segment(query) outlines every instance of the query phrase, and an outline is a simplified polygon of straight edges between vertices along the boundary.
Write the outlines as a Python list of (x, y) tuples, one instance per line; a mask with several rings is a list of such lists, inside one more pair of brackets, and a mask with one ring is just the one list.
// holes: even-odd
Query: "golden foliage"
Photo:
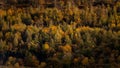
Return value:
[(35, 26), (27, 26), (27, 30), (32, 33), (38, 33), (39, 31), (39, 29)]
[(14, 11), (13, 9), (8, 9), (7, 14), (11, 15), (15, 12)]
[(2, 27), (2, 31), (5, 31), (9, 29), (9, 27), (7, 23), (5, 22), (4, 22)]
[(86, 57), (80, 62), (84, 65), (85, 65), (89, 64), (89, 60), (88, 57)]
[(57, 29), (57, 27), (53, 25), (49, 28), (53, 31), (56, 31)]
[(67, 12), (68, 14), (72, 16), (73, 14), (73, 10), (72, 9), (68, 9)]
[(85, 32), (89, 31), (93, 31), (94, 29), (90, 27), (86, 26), (84, 26), (82, 27), (76, 28), (76, 32), (80, 32), (84, 31)]
[(0, 38), (4, 37), (3, 36), (3, 34), (0, 30)]
[(48, 50), (50, 47), (46, 42), (43, 46), (43, 50)]
[(34, 66), (38, 67), (39, 66), (39, 62), (37, 58), (35, 57), (37, 56), (32, 56), (32, 61), (33, 59)]
[(74, 63), (78, 63), (80, 61), (79, 58), (74, 58), (73, 61)]
[(22, 33), (18, 32), (16, 34), (15, 32), (15, 37), (19, 39), (21, 39), (21, 34)]
[(112, 23), (110, 27), (113, 28), (115, 28), (116, 27), (115, 23)]
[(72, 52), (72, 47), (70, 45), (66, 44), (66, 45), (61, 47), (64, 52)]
[(47, 64), (45, 62), (41, 62), (40, 66), (38, 67), (40, 68), (44, 68)]
[(20, 68), (20, 67), (19, 63), (15, 63), (14, 66), (16, 68)]
[(45, 27), (45, 28), (42, 29), (42, 32), (47, 33), (49, 33), (50, 29)]
[(22, 32), (26, 29), (26, 25), (21, 23), (19, 24), (15, 24), (12, 26), (11, 27), (12, 30), (14, 31), (14, 30)]
[(8, 59), (8, 61), (12, 62), (16, 60), (16, 58), (12, 57), (11, 55)]
[(49, 27), (52, 34), (55, 34), (57, 30), (57, 27), (53, 25)]
[(56, 32), (54, 37), (56, 42), (56, 43), (60, 43), (61, 41), (62, 36), (59, 32), (59, 30), (56, 31), (58, 32)]
[(74, 30), (73, 32), (73, 28), (72, 25), (68, 25), (68, 28), (66, 32), (68, 34), (73, 34)]
[(120, 29), (120, 22), (118, 25), (117, 23), (117, 28)]
[(12, 36), (11, 32), (7, 32), (5, 35), (6, 40), (7, 39), (10, 39)]
[(2, 17), (6, 15), (6, 11), (0, 9), (0, 16)]
[(18, 46), (18, 38), (15, 37), (13, 41), (14, 46)]

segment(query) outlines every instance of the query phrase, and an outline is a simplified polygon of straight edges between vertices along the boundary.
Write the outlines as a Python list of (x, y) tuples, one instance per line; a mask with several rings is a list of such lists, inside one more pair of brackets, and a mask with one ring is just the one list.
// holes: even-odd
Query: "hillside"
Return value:
[[(0, 14), (0, 63), (1, 67), (2, 65), (15, 68), (25, 67), (46, 68), (101, 68), (99, 67), (104, 68), (119, 68), (120, 66), (120, 1), (118, 0), (90, 0), (92, 1), (86, 0), (78, 0), (78, 2), (74, 1), (61, 0), (59, 1), (57, 0), (52, 3), (51, 4), (51, 0), (49, 3), (45, 2), (41, 2), (32, 4), (29, 2), (24, 3), (24, 5), (30, 4), (27, 7), (22, 4), (18, 4), (18, 0), (14, 1), (17, 3), (11, 4), (12, 0), (9, 2), (2, 2), (2, 0), (0, 0), (0, 7), (1, 5)], [(44, 3), (45, 4), (40, 4), (40, 3)], [(25, 0), (20, 0), (23, 1)]]

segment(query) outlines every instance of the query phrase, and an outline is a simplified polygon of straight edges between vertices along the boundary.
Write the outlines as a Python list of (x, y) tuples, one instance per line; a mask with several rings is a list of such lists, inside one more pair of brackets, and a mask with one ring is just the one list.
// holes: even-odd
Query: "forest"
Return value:
[[(16, 6), (18, 2), (17, 1), (18, 0), (9, 0), (15, 5), (10, 5), (12, 4), (10, 2), (6, 2), (6, 3), (10, 3), (8, 8), (4, 8), (3, 4), (1, 2), (0, 5), (0, 58), (0, 66), (6, 66), (12, 68), (19, 68), (23, 67), (38, 68), (119, 68), (120, 66), (120, 1), (118, 0), (58, 0), (60, 1), (55, 0), (55, 2), (50, 4), (55, 6), (44, 6), (48, 4), (48, 3), (40, 5), (40, 3), (45, 3), (44, 0), (40, 1), (36, 6), (32, 6), (32, 5), (29, 1), (30, 5), (30, 6), (25, 7), (21, 5), (20, 6)], [(11, 1), (15, 1), (17, 2), (15, 3)], [(20, 0), (23, 1), (25, 0)], [(5, 1), (4, 4), (5, 5)]]

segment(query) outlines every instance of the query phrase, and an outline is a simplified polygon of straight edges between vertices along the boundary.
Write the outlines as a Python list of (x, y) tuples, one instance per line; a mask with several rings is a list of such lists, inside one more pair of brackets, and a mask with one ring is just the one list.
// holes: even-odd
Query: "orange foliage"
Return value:
[(12, 30), (15, 30), (23, 32), (26, 28), (26, 25), (21, 23), (22, 24), (13, 24), (15, 25), (11, 26)]

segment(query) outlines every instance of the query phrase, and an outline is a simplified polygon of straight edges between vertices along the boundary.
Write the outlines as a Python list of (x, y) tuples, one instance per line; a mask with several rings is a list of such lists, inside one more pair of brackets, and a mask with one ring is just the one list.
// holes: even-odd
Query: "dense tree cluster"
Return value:
[[(26, 8), (10, 8), (6, 10), (0, 9), (0, 64), (2, 65), (19, 67), (20, 66), (37, 67), (44, 68), (58, 68), (65, 67), (69, 68), (90, 67), (119, 67), (120, 65), (120, 12), (119, 10), (120, 6), (120, 2), (116, 2), (116, 4), (115, 5), (111, 7), (110, 5), (105, 6), (104, 4), (96, 6), (91, 6), (93, 5), (86, 6), (82, 9), (80, 9), (74, 5), (74, 6), (68, 3), (68, 4), (64, 6), (64, 9), (51, 8), (47, 8), (43, 9), (30, 7)], [(83, 0), (86, 1), (88, 0)]]

